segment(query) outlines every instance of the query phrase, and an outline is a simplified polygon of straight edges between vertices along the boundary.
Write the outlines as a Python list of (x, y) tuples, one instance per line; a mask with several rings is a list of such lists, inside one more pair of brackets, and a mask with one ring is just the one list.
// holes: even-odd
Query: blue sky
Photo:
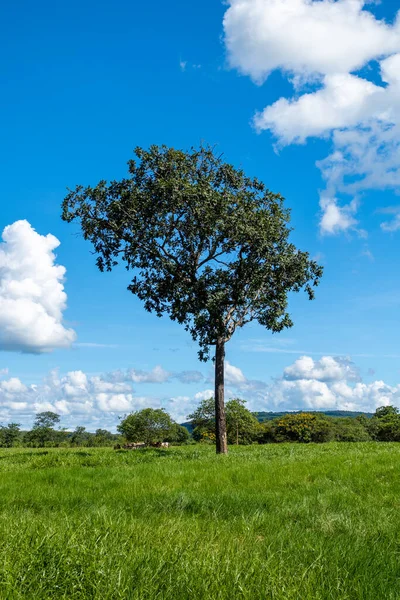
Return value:
[[(274, 337), (256, 324), (239, 331), (227, 347), (228, 394), (247, 398), (252, 409), (355, 408), (366, 410), (387, 403), (399, 404), (400, 376), (399, 318), (400, 292), (397, 263), (400, 230), (400, 109), (400, 27), (396, 20), (396, 2), (384, 0), (379, 5), (350, 0), (312, 2), (308, 0), (233, 0), (224, 4), (207, 0), (198, 5), (188, 2), (133, 4), (119, 0), (115, 2), (23, 3), (2, 6), (1, 146), (2, 186), (0, 229), (10, 226), (8, 239), (0, 248), (0, 422), (30, 423), (35, 412), (52, 408), (63, 415), (63, 424), (114, 427), (119, 415), (146, 405), (166, 407), (180, 421), (212, 387), (212, 365), (197, 362), (197, 347), (179, 326), (146, 313), (139, 302), (126, 291), (130, 275), (121, 268), (109, 275), (97, 272), (89, 247), (79, 236), (77, 226), (62, 223), (59, 209), (67, 187), (122, 177), (134, 147), (162, 143), (186, 149), (203, 141), (216, 145), (226, 159), (264, 181), (271, 190), (282, 193), (292, 211), (293, 241), (325, 265), (325, 273), (315, 301), (310, 303), (302, 293), (290, 299), (295, 328)], [(53, 235), (59, 240), (55, 262), (65, 268), (66, 310), (49, 250), (39, 236)], [(43, 329), (35, 315), (38, 302), (45, 312), (55, 315), (61, 332), (42, 342)], [(48, 275), (54, 287), (54, 306), (46, 284)], [(31, 275), (41, 290), (32, 293)], [(31, 227), (14, 226), (25, 219)], [(26, 292), (28, 305), (19, 302)], [(75, 342), (65, 333), (74, 330)]]

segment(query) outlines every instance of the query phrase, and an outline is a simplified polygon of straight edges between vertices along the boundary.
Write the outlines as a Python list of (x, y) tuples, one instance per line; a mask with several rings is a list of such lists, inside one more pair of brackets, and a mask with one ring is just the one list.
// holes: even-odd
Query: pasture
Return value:
[(201, 446), (133, 451), (103, 449), (0, 450), (0, 599), (181, 600), (270, 600), (396, 600), (400, 599), (400, 445), (379, 443), (333, 444), (317, 445), (272, 445), (231, 448), (229, 456), (216, 456), (212, 447)]

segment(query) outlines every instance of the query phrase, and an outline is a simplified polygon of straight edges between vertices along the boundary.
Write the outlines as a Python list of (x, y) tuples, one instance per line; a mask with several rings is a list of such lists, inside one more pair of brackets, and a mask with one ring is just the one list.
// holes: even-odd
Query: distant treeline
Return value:
[[(336, 410), (330, 410), (325, 411), (306, 411), (311, 414), (322, 415), (330, 417), (335, 417), (354, 418), (364, 416), (368, 418), (372, 417), (374, 413), (368, 413), (356, 411)], [(288, 414), (299, 414), (305, 411), (297, 411), (291, 412), (287, 411), (279, 412), (267, 412), (261, 411), (253, 413), (259, 421), (262, 422), (266, 420), (272, 420), (277, 418), (281, 418)]]
[[(319, 443), (334, 441), (346, 442), (369, 441), (400, 441), (400, 416), (397, 408), (392, 406), (378, 408), (374, 414), (366, 413), (341, 411), (313, 412), (252, 413), (247, 409), (243, 400), (233, 399), (226, 403), (226, 411), (228, 442), (232, 444), (272, 443), (295, 442), (306, 443), (310, 442)], [(213, 403), (213, 399), (202, 401), (194, 413), (190, 417), (189, 423), (192, 435), (195, 440), (201, 442), (213, 441), (215, 422)]]
[[(332, 441), (349, 442), (376, 441), (400, 441), (400, 415), (398, 409), (393, 406), (380, 407), (372, 414), (341, 411), (317, 412), (263, 413), (252, 413), (246, 408), (244, 399), (231, 399), (226, 404), (226, 416), (228, 443), (240, 445), (292, 442), (305, 443), (320, 443)], [(117, 428), (119, 433), (115, 434), (105, 429), (98, 429), (93, 433), (88, 431), (82, 426), (77, 426), (73, 432), (59, 427), (60, 416), (52, 412), (37, 413), (32, 429), (28, 431), (22, 431), (16, 422), (0, 427), (0, 447), (88, 447), (115, 446), (128, 442), (144, 442), (147, 446), (159, 442), (168, 442), (173, 444), (202, 443), (215, 443), (215, 417), (214, 400), (211, 398), (200, 402), (197, 408), (189, 417), (190, 421), (183, 426), (175, 422), (165, 410), (148, 408), (126, 415)]]

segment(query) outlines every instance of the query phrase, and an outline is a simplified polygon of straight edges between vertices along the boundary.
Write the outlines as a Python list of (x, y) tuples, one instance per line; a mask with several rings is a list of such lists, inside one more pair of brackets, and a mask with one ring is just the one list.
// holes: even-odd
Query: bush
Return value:
[(371, 437), (369, 434), (362, 421), (348, 417), (343, 418), (338, 418), (332, 419), (333, 423), (335, 439), (336, 441), (345, 442), (357, 442), (370, 441)]
[(308, 413), (295, 413), (288, 414), (279, 419), (276, 424), (275, 434), (278, 441), (290, 441), (306, 443), (313, 442), (320, 443), (330, 441), (334, 438), (334, 430), (331, 423), (328, 419), (316, 414)]

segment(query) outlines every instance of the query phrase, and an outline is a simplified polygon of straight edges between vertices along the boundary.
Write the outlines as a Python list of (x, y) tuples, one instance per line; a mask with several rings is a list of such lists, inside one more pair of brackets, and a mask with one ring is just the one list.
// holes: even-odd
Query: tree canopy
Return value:
[(217, 451), (226, 452), (226, 429), (223, 380), (224, 346), (237, 329), (252, 321), (256, 321), (273, 332), (278, 332), (293, 325), (288, 309), (288, 293), (304, 289), (311, 300), (314, 296), (314, 286), (318, 285), (323, 270), (307, 253), (299, 250), (289, 240), (290, 211), (284, 207), (283, 197), (270, 191), (264, 183), (227, 163), (212, 148), (205, 146), (185, 152), (164, 146), (152, 146), (148, 149), (135, 148), (136, 160), (129, 161), (129, 177), (108, 183), (102, 179), (95, 187), (78, 186), (64, 198), (62, 218), (68, 222), (78, 219), (85, 239), (93, 244), (100, 271), (111, 270), (121, 260), (133, 275), (128, 289), (142, 300), (147, 310), (161, 316), (165, 313), (185, 327), (199, 344), (200, 360), (208, 360), (210, 347), (215, 345), (215, 386)]
[(140, 411), (137, 411), (125, 417), (117, 427), (118, 431), (124, 435), (129, 442), (142, 442), (149, 444), (166, 441), (170, 438), (172, 433), (175, 432), (175, 424), (168, 413), (163, 409), (157, 409), (147, 408)]

